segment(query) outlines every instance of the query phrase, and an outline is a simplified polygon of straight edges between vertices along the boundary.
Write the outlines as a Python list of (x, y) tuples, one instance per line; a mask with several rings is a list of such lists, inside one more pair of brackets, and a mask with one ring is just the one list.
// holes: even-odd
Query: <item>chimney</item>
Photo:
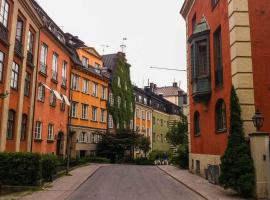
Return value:
[(177, 82), (173, 82), (173, 87), (178, 87), (178, 86)]

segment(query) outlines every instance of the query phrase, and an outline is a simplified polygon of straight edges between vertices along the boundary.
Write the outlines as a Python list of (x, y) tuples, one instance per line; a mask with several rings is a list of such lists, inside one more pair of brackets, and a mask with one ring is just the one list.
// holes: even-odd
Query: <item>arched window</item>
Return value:
[(216, 104), (216, 110), (215, 108), (216, 116), (216, 130), (219, 132), (226, 131), (227, 127), (226, 118), (226, 107), (225, 103), (223, 99), (219, 99)]
[(16, 114), (14, 110), (9, 110), (8, 117), (7, 133), (7, 139), (13, 139), (15, 126), (15, 116)]
[(199, 136), (201, 134), (200, 131), (200, 115), (198, 111), (196, 111), (194, 115), (194, 134), (195, 136)]

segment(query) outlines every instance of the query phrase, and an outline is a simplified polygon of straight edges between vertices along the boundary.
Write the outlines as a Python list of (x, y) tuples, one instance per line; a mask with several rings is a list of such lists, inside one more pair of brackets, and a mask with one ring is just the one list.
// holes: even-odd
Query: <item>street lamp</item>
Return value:
[(261, 130), (259, 129), (263, 126), (264, 120), (264, 118), (260, 111), (258, 109), (255, 113), (255, 114), (252, 118), (253, 123), (257, 130), (257, 132)]

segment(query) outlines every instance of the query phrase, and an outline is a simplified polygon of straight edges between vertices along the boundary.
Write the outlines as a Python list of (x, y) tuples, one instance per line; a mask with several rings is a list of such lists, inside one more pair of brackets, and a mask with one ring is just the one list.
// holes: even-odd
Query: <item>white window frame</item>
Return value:
[(79, 89), (79, 76), (75, 74), (71, 74), (71, 89), (74, 90), (78, 91)]
[(54, 125), (52, 124), (48, 124), (48, 140), (54, 140)]
[(78, 103), (76, 102), (71, 102), (71, 108), (70, 112), (72, 112), (70, 114), (72, 118), (77, 118), (77, 109)]
[(107, 88), (106, 87), (102, 85), (101, 90), (102, 91), (101, 93), (101, 97), (104, 101), (105, 100), (107, 99), (107, 95), (106, 94)]
[(86, 79), (83, 78), (82, 81), (82, 93), (89, 94), (89, 89), (90, 81)]
[(82, 109), (81, 118), (87, 120), (88, 119), (88, 115), (89, 105), (85, 104), (82, 104)]
[(35, 139), (40, 140), (42, 139), (42, 122), (38, 121), (36, 121), (35, 132)]
[(105, 109), (101, 109), (101, 113), (100, 117), (101, 119), (99, 120), (103, 123), (106, 123), (106, 110)]
[(96, 106), (95, 108), (93, 105), (92, 110), (92, 121), (97, 122), (97, 114), (98, 110)]
[(9, 8), (10, 6), (7, 0), (2, 0), (1, 4), (0, 15), (0, 21), (6, 28), (8, 27), (9, 13)]
[(111, 130), (113, 127), (113, 119), (112, 115), (109, 115), (108, 120), (108, 126)]
[(98, 97), (98, 84), (94, 82), (93, 83), (93, 87), (92, 96), (97, 97)]
[(40, 101), (44, 102), (45, 98), (45, 88), (41, 83), (38, 87), (38, 92), (37, 99)]

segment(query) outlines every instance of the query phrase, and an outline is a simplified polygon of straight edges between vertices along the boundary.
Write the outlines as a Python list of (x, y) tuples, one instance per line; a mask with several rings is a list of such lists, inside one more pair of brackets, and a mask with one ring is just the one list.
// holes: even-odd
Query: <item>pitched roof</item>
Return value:
[(154, 92), (157, 94), (161, 94), (165, 97), (172, 96), (178, 96), (179, 92), (184, 92), (181, 88), (172, 86), (167, 86), (165, 87), (159, 87), (154, 89)]
[(103, 62), (105, 67), (108, 68), (108, 69), (113, 71), (116, 65), (117, 59), (117, 54), (109, 54), (107, 55), (103, 55), (102, 58)]

